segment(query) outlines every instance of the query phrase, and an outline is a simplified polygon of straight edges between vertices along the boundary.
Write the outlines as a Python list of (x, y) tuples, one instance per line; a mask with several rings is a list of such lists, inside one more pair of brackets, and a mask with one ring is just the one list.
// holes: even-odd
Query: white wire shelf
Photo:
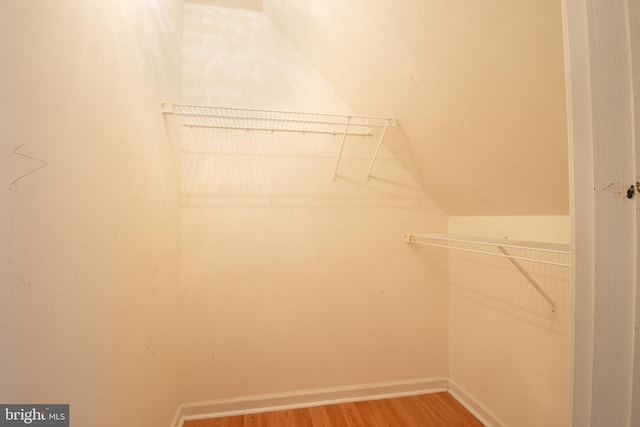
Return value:
[(298, 112), (293, 112), (272, 110), (246, 109), (212, 106), (201, 106), (166, 103), (162, 103), (162, 109), (164, 114), (174, 115), (181, 118), (183, 126), (255, 131), (314, 133), (341, 135), (342, 139), (333, 177), (336, 177), (345, 142), (346, 136), (359, 136), (366, 137), (379, 135), (377, 145), (366, 178), (369, 179), (372, 170), (388, 128), (395, 127), (395, 118)]
[(349, 124), (348, 135), (373, 136), (371, 128), (386, 128), (395, 126), (395, 118), (340, 115), (315, 113), (279, 111), (275, 110), (245, 109), (211, 106), (199, 106), (163, 103), (163, 112), (181, 117), (184, 126), (222, 128), (228, 129), (251, 130), (284, 131), (334, 134), (344, 134), (345, 125)]
[[(514, 242), (491, 241), (491, 239), (482, 240), (446, 234), (405, 234), (405, 240), (409, 243), (473, 253), (505, 258), (512, 264), (550, 305), (554, 314), (557, 310), (557, 306), (555, 302), (526, 270), (523, 266), (520, 261), (537, 263), (564, 268), (569, 268), (572, 266), (567, 262), (553, 261), (527, 256), (513, 255), (508, 249), (524, 250), (533, 254), (554, 254), (561, 257), (568, 257), (572, 252), (563, 249), (549, 248), (550, 244), (544, 244), (548, 247), (535, 246), (533, 243), (529, 244), (517, 244)], [(493, 247), (495, 251), (476, 249), (459, 245), (478, 245), (482, 247)]]

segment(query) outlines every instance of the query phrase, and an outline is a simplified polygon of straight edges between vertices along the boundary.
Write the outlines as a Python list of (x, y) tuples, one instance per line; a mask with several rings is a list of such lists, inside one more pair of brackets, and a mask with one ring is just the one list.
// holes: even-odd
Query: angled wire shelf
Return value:
[(336, 178), (338, 168), (347, 136), (370, 136), (379, 135), (377, 146), (367, 173), (367, 179), (369, 178), (388, 128), (395, 127), (395, 118), (298, 112), (293, 112), (272, 110), (246, 109), (212, 106), (203, 106), (163, 103), (162, 110), (164, 114), (174, 115), (180, 118), (183, 126), (255, 131), (314, 133), (341, 135), (342, 139), (333, 177)]
[[(553, 312), (557, 312), (557, 304), (529, 273), (522, 264), (522, 262), (531, 262), (565, 268), (569, 268), (572, 266), (567, 262), (537, 258), (536, 254), (550, 254), (567, 258), (571, 254), (570, 250), (537, 246), (533, 244), (520, 244), (508, 242), (475, 239), (459, 236), (444, 234), (405, 234), (404, 238), (407, 243), (423, 245), (447, 249), (499, 257), (507, 259), (549, 304)], [(533, 254), (529, 256), (514, 255), (512, 250), (524, 250)], [(474, 249), (477, 247), (482, 247), (487, 249)], [(473, 249), (467, 246), (473, 244)]]
[(343, 134), (346, 126), (348, 125), (347, 135), (360, 136), (373, 136), (372, 128), (386, 128), (395, 126), (395, 118), (340, 115), (299, 112), (292, 112), (271, 110), (245, 109), (210, 106), (197, 106), (163, 103), (163, 110), (164, 114), (173, 114), (182, 118), (183, 126), (247, 130), (288, 131), (295, 132), (323, 133), (337, 135)]

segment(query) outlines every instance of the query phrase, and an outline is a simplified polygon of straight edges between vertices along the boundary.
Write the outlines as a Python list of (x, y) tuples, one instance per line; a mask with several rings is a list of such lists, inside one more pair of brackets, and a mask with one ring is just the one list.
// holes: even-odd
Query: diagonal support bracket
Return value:
[(503, 246), (497, 245), (498, 250), (507, 258), (526, 279), (541, 295), (550, 305), (553, 313), (557, 313), (557, 306), (553, 299), (548, 295), (525, 269), (521, 265), (517, 260), (513, 258), (510, 252), (505, 248)]

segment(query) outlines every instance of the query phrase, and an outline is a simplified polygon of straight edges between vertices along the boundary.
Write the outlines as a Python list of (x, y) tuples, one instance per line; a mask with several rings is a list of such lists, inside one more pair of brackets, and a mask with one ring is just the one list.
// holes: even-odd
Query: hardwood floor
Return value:
[(183, 427), (356, 427), (410, 427), (414, 426), (437, 427), (483, 427), (482, 423), (478, 420), (448, 393), (435, 393), (425, 395), (370, 401), (357, 402), (264, 413), (203, 420), (186, 421)]

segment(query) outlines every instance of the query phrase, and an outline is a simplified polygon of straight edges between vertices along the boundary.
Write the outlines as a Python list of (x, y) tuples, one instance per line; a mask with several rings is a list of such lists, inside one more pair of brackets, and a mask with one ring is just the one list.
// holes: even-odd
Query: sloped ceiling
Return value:
[(263, 0), (263, 10), (359, 115), (396, 115), (399, 125), (395, 138), (402, 137), (409, 153), (402, 159), (418, 180), (449, 215), (536, 215), (569, 214), (568, 153), (566, 130), (561, 8), (557, 0), (495, 0), (480, 2), (473, 0), (408, 0), (389, 2), (373, 2), (366, 0)]

